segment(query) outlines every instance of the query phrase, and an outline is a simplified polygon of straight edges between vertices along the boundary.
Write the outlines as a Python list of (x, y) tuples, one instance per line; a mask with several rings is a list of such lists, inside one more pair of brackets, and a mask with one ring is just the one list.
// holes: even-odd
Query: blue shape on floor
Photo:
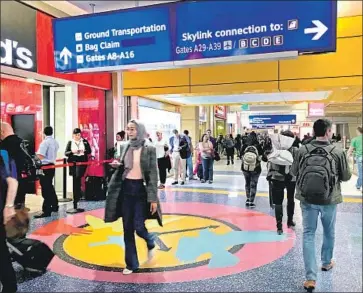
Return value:
[(234, 246), (251, 243), (255, 243), (272, 242), (283, 241), (287, 239), (287, 234), (279, 235), (274, 231), (233, 231), (223, 234), (217, 234), (207, 229), (201, 231), (197, 237), (182, 237), (179, 242), (178, 248), (175, 256), (182, 262), (190, 262), (197, 261), (198, 257), (206, 253), (211, 253), (212, 255), (208, 267), (211, 268), (222, 268), (234, 266), (239, 263), (239, 258), (232, 254), (227, 249)]
[(123, 248), (125, 247), (124, 241), (123, 237), (119, 236), (108, 236), (108, 240), (107, 241), (91, 243), (90, 242), (89, 247), (96, 247), (108, 245), (117, 245)]

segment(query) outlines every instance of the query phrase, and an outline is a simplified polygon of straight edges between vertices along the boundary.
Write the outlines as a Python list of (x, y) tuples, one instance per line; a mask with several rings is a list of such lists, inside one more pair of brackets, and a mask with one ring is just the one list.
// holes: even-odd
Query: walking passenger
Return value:
[(294, 146), (295, 139), (294, 134), (290, 131), (285, 131), (280, 134), (275, 134), (271, 135), (272, 151), (268, 156), (268, 170), (267, 179), (270, 183), (272, 199), (275, 209), (275, 215), (278, 235), (283, 233), (283, 227), (282, 223), (283, 219), (283, 203), (286, 188), (287, 193), (287, 224), (288, 228), (295, 227), (295, 223), (293, 220), (295, 205), (294, 198), (296, 181), (296, 177), (291, 174), (291, 166), (298, 149), (298, 148)]
[(226, 150), (227, 156), (227, 165), (230, 165), (230, 161), (231, 162), (233, 166), (234, 162), (234, 147), (235, 149), (233, 137), (232, 135), (226, 135), (225, 138), (224, 142), (224, 146)]
[(258, 181), (262, 170), (261, 165), (261, 158), (263, 154), (262, 148), (258, 142), (256, 132), (251, 132), (242, 147), (241, 152), (242, 165), (241, 166), (245, 179), (245, 187), (247, 200), (246, 201), (246, 206), (251, 208), (255, 208), (255, 203), (254, 203), (257, 190)]
[(323, 243), (321, 253), (322, 271), (330, 271), (334, 266), (333, 255), (335, 236), (335, 229), (337, 210), (337, 205), (343, 202), (340, 182), (347, 181), (351, 178), (351, 174), (345, 151), (332, 145), (329, 140), (332, 136), (332, 122), (326, 119), (319, 119), (313, 124), (315, 139), (309, 144), (301, 147), (298, 152), (292, 167), (292, 174), (297, 176), (296, 197), (300, 202), (302, 212), (303, 224), (303, 253), (305, 268), (306, 280), (304, 283), (304, 288), (310, 291), (316, 288), (317, 272), (315, 236), (319, 214), (323, 228)]
[(153, 258), (155, 245), (154, 237), (149, 233), (145, 225), (146, 219), (157, 216), (160, 225), (162, 225), (160, 206), (157, 194), (157, 169), (156, 150), (146, 137), (145, 126), (136, 120), (132, 120), (128, 123), (127, 132), (130, 141), (121, 146), (121, 162), (114, 162), (117, 169), (110, 182), (108, 199), (110, 202), (106, 201), (106, 207), (105, 222), (111, 222), (117, 220), (118, 217), (122, 217), (124, 233), (125, 253), (125, 259), (126, 267), (123, 271), (123, 275), (128, 275), (138, 270), (139, 263), (135, 239), (135, 232), (141, 238), (145, 240), (148, 251), (148, 262)]
[(356, 188), (359, 192), (362, 186), (363, 176), (363, 167), (362, 163), (363, 151), (362, 147), (363, 139), (363, 128), (358, 126), (357, 131), (357, 137), (353, 138), (351, 142), (351, 145), (348, 151), (348, 156), (351, 156), (354, 152), (354, 159), (357, 165), (358, 179), (357, 177)]

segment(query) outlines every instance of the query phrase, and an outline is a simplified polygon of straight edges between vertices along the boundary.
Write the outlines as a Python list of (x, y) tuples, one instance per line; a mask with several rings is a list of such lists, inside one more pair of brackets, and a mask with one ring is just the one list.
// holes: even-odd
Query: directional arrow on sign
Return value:
[(64, 64), (67, 65), (70, 58), (72, 58), (72, 54), (67, 47), (64, 47), (60, 54), (60, 59), (64, 59)]
[(304, 31), (305, 34), (315, 34), (315, 35), (312, 39), (313, 41), (318, 40), (325, 34), (328, 29), (321, 21), (317, 20), (313, 20), (312, 23), (316, 26), (312, 28), (306, 28)]

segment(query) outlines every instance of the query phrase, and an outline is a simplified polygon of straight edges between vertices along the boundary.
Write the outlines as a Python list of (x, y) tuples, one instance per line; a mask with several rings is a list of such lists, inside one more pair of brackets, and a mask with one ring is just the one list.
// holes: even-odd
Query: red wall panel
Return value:
[(1, 119), (11, 124), (11, 115), (22, 114), (35, 114), (35, 149), (37, 150), (42, 140), (42, 131), (43, 133), (42, 124), (42, 90), (41, 85), (26, 82), (15, 80), (0, 78), (1, 100)]
[[(106, 151), (105, 112), (105, 91), (86, 86), (78, 85), (78, 115), (79, 127), (82, 131), (82, 136), (88, 140), (91, 146), (92, 154), (96, 160), (104, 160)], [(104, 176), (104, 168), (102, 164), (88, 169), (92, 176)]]
[(52, 24), (52, 17), (37, 11), (37, 58), (38, 66), (37, 70), (39, 74), (50, 76), (85, 84), (106, 89), (111, 89), (111, 74), (107, 73), (96, 73), (68, 74), (63, 74), (55, 72), (54, 55), (53, 35)]

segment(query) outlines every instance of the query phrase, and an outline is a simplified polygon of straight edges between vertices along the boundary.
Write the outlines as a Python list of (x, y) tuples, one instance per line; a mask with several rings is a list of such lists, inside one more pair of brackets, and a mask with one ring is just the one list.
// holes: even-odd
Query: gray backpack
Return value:
[(332, 155), (332, 151), (336, 148), (332, 145), (324, 146), (317, 146), (310, 144), (304, 146), (307, 150), (307, 151), (300, 163), (299, 168), (299, 172), (297, 180), (297, 184), (300, 190), (302, 195), (308, 203), (321, 205), (322, 204), (329, 204), (331, 200), (332, 191), (338, 180), (336, 162)]
[(242, 159), (242, 163), (243, 165), (242, 170), (250, 172), (255, 171), (255, 170), (259, 163), (259, 157), (257, 148), (254, 146), (248, 146), (245, 151), (245, 153)]

